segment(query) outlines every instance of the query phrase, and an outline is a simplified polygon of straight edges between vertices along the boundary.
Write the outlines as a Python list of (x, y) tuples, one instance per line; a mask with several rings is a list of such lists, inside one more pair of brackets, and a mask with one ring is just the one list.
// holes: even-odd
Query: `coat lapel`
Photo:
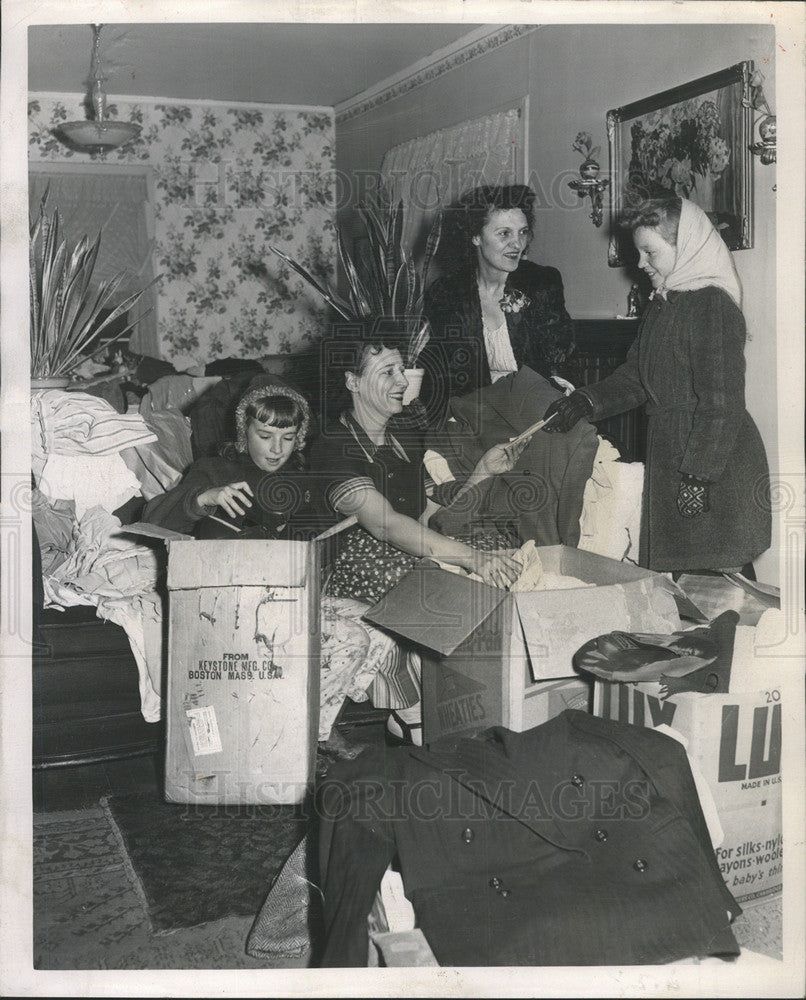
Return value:
[[(504, 813), (524, 825), (537, 835), (560, 849), (583, 854), (581, 849), (571, 844), (553, 819), (550, 808), (552, 789), (541, 782), (540, 767), (530, 768), (528, 775), (506, 754), (505, 741), (510, 736), (520, 736), (500, 727), (496, 727), (486, 733), (486, 738), (469, 738), (460, 740), (455, 748), (429, 751), (421, 748), (411, 749), (410, 754), (426, 765), (440, 771)], [(531, 740), (528, 756), (538, 762), (541, 752), (539, 744)]]

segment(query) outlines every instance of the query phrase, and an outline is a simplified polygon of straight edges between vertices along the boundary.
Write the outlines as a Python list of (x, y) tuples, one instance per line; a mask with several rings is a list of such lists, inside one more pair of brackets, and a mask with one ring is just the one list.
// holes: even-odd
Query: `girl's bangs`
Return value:
[(300, 427), (303, 421), (303, 416), (300, 405), (294, 400), (285, 396), (266, 396), (247, 408), (247, 416), (252, 419), (281, 428)]

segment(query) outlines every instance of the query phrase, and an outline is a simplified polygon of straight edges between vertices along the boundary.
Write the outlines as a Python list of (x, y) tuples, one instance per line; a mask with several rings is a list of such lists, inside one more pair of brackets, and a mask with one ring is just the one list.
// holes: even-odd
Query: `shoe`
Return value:
[(414, 745), (422, 747), (422, 723), (409, 723), (402, 719), (393, 709), (388, 716), (385, 737), (387, 745), (392, 746)]

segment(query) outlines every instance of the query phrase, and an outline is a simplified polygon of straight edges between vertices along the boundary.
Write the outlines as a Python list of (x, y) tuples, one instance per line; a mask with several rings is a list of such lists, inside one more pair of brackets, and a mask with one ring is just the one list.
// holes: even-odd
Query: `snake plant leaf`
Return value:
[(442, 212), (439, 211), (431, 227), (426, 243), (422, 267), (421, 290), (421, 299), (424, 294), (427, 286), (427, 280), (430, 267), (440, 243), (442, 230)]
[(356, 270), (355, 266), (346, 250), (341, 233), (337, 232), (337, 243), (340, 261), (347, 278), (350, 297), (354, 312), (354, 319), (372, 315), (372, 309), (366, 292)]
[(313, 275), (310, 271), (275, 246), (270, 246), (270, 250), (274, 253), (315, 289), (325, 300), (335, 310), (346, 320), (351, 320), (355, 319), (349, 303), (342, 298), (328, 285), (322, 285)]
[(402, 231), (403, 204), (401, 200), (390, 213), (387, 235), (385, 266), (388, 288), (393, 288), (400, 264), (400, 238)]

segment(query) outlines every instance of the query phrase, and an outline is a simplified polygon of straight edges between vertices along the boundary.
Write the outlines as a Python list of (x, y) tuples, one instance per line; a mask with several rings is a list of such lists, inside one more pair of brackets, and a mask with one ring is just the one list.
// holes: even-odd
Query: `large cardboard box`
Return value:
[(319, 709), (319, 553), (317, 543), (254, 540), (168, 541), (168, 577), (170, 620), (168, 672), (165, 795), (170, 802), (220, 804), (300, 803), (313, 782)]
[(589, 682), (573, 672), (572, 656), (582, 644), (602, 632), (618, 629), (635, 631), (670, 632), (681, 627), (671, 581), (655, 573), (588, 552), (560, 545), (537, 548), (546, 572), (575, 577), (594, 586), (511, 594), (422, 562), (365, 615), (366, 619), (419, 645), (422, 657), (424, 739), (429, 742), (446, 735), (467, 734), (498, 724), (520, 732), (541, 724), (567, 707), (588, 708)]
[(740, 904), (781, 892), (783, 878), (782, 812), (781, 807), (782, 685), (775, 680), (782, 676), (769, 657), (756, 658), (756, 628), (746, 626), (738, 626), (728, 694), (680, 693), (664, 698), (659, 683), (612, 683), (597, 679), (594, 688), (594, 714), (647, 727), (667, 726), (684, 736), (690, 756), (702, 774), (714, 801), (723, 833), (721, 842), (714, 846), (725, 882)]

